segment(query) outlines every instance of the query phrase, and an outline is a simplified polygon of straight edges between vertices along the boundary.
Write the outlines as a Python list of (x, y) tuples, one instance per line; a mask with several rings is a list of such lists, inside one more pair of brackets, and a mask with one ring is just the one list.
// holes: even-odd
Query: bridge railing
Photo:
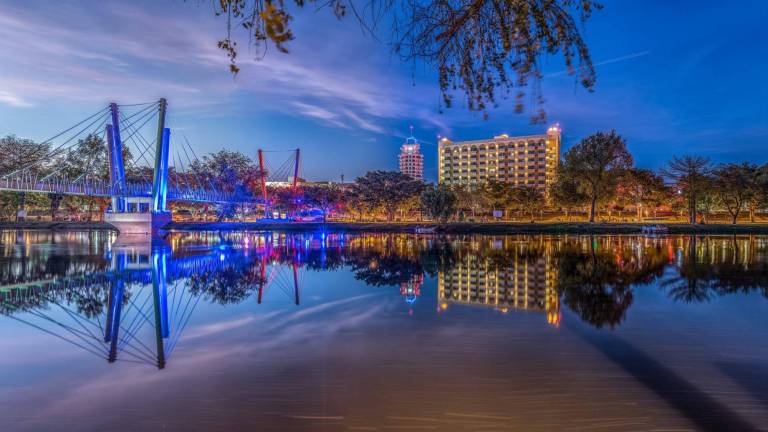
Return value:
[(19, 175), (0, 177), (0, 190), (5, 190), (21, 192), (43, 192), (74, 195), (101, 196), (106, 197), (111, 195), (111, 189), (109, 183), (101, 180), (83, 179), (76, 181), (70, 181), (65, 179), (55, 178), (47, 178), (41, 179), (34, 175), (19, 174)]
[[(36, 192), (99, 197), (152, 197), (152, 184), (145, 182), (128, 182), (122, 191), (117, 185), (113, 186), (106, 180), (83, 178), (74, 181), (56, 176), (52, 177), (42, 178), (34, 174), (18, 173), (13, 175), (0, 177), (0, 190), (20, 192)], [(172, 187), (167, 195), (169, 200), (216, 203), (232, 203), (253, 202), (257, 201), (252, 197), (226, 192), (199, 188), (179, 187)]]

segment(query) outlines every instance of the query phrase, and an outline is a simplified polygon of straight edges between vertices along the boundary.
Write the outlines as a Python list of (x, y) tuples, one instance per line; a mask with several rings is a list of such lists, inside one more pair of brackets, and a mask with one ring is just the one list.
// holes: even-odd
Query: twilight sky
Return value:
[[(200, 153), (225, 148), (254, 156), (258, 147), (273, 150), (302, 149), (302, 176), (312, 180), (338, 180), (342, 171), (348, 181), (370, 169), (397, 169), (397, 152), (411, 124), (424, 145), (426, 178), (436, 179), (436, 136), (440, 134), (456, 140), (479, 139), (501, 133), (524, 134), (544, 132), (546, 125), (530, 125), (527, 114), (514, 115), (511, 101), (491, 111), (489, 120), (467, 110), (460, 101), (442, 114), (438, 112), (439, 95), (434, 73), (429, 66), (403, 64), (389, 52), (384, 33), (379, 41), (363, 34), (352, 16), (338, 22), (328, 10), (296, 10), (289, 55), (270, 49), (264, 59), (256, 60), (254, 51), (240, 53), (241, 73), (234, 79), (227, 70), (228, 60), (215, 44), (225, 33), (224, 20), (213, 17), (209, 1), (155, 0), (116, 0), (92, 1), (0, 0), (0, 135), (12, 134), (40, 141), (68, 127), (112, 101), (123, 103), (146, 102), (163, 96), (169, 99), (169, 123), (175, 137), (186, 136)], [(626, 138), (638, 165), (655, 169), (674, 155), (693, 153), (711, 157), (714, 161), (768, 161), (768, 52), (764, 26), (768, 16), (768, 1), (742, 0), (737, 5), (719, 1), (605, 0), (605, 8), (586, 23), (585, 34), (599, 75), (594, 93), (584, 92), (564, 70), (561, 58), (544, 59), (547, 74), (542, 84), (549, 123), (561, 123), (565, 150), (591, 132), (614, 128)]]

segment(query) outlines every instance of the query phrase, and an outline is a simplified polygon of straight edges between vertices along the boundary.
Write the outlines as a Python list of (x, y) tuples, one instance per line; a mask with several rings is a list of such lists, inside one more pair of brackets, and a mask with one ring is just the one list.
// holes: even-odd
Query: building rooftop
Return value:
[(554, 125), (549, 127), (546, 133), (532, 135), (510, 136), (505, 133), (497, 135), (492, 138), (462, 141), (452, 141), (446, 137), (442, 137), (438, 142), (440, 146), (455, 145), (478, 144), (494, 141), (511, 141), (548, 138), (547, 137), (549, 133), (559, 133), (560, 129), (558, 125)]

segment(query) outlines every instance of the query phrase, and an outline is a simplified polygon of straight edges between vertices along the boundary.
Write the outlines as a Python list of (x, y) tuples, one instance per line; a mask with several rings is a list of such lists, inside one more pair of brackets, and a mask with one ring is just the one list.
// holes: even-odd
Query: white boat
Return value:
[(669, 229), (667, 226), (661, 225), (646, 225), (642, 226), (641, 231), (644, 234), (665, 234), (669, 233)]
[(436, 231), (436, 227), (416, 227), (414, 231), (418, 234), (428, 234), (435, 233)]

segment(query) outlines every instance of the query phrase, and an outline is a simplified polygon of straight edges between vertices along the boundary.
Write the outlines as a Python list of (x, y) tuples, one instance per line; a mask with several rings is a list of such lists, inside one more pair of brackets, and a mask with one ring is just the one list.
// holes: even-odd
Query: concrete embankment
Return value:
[[(347, 223), (343, 222), (281, 223), (262, 222), (244, 223), (230, 222), (224, 223), (202, 222), (175, 222), (166, 226), (166, 229), (185, 231), (203, 231), (268, 230), (294, 232), (305, 232), (321, 230), (328, 232), (400, 232), (413, 233), (417, 227), (428, 228), (435, 227), (438, 232), (449, 234), (640, 234), (644, 224), (562, 223), (451, 223), (443, 225), (426, 223)], [(669, 234), (768, 234), (768, 224), (715, 225), (668, 224)]]
[(42, 230), (65, 231), (77, 231), (100, 230), (115, 230), (115, 227), (105, 222), (97, 222), (99, 221), (89, 222), (45, 221), (26, 221), (22, 222), (0, 221), (0, 230), (16, 230), (20, 229), (29, 230)]
[[(328, 232), (391, 232), (414, 233), (417, 227), (428, 228), (435, 227), (438, 233), (453, 234), (640, 234), (643, 224), (565, 223), (451, 223), (443, 225), (428, 223), (367, 223), (333, 222), (324, 223), (316, 222), (292, 223), (260, 222), (173, 222), (165, 226), (165, 229), (179, 231), (235, 231), (239, 230), (264, 231), (309, 232), (322, 230)], [(667, 224), (670, 234), (753, 234), (768, 235), (768, 224), (717, 224), (705, 225)], [(102, 230), (116, 230), (113, 226), (105, 222), (45, 222), (30, 221), (26, 222), (0, 222), (0, 230), (14, 230), (18, 229), (35, 230), (73, 231)]]

